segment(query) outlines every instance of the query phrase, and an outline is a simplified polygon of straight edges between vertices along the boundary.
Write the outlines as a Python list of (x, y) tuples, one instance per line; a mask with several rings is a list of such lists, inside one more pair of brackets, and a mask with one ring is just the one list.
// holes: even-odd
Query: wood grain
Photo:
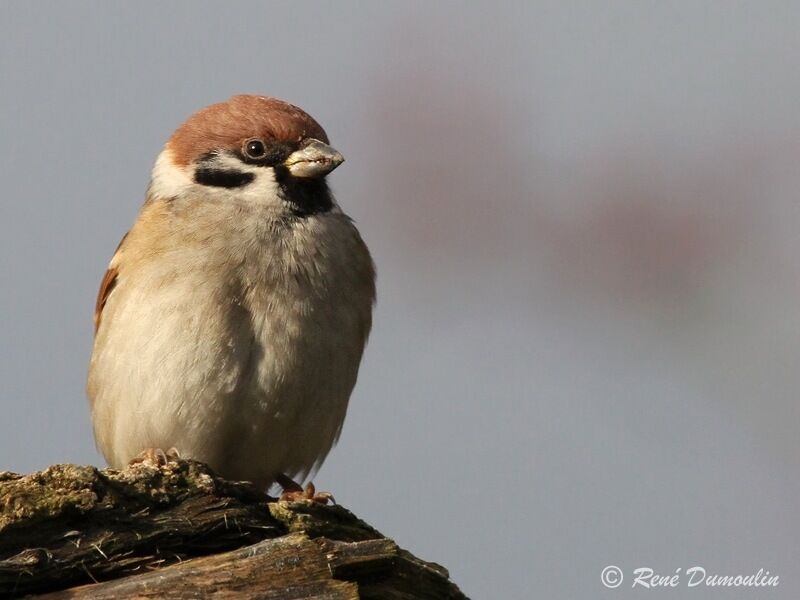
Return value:
[(27, 476), (0, 472), (0, 598), (47, 593), (46, 598), (324, 598), (333, 600), (356, 598), (464, 598), (443, 567), (420, 560), (340, 506), (325, 506), (311, 502), (277, 502), (247, 483), (222, 480), (201, 463), (181, 460), (159, 467), (138, 464), (123, 471), (60, 464)]

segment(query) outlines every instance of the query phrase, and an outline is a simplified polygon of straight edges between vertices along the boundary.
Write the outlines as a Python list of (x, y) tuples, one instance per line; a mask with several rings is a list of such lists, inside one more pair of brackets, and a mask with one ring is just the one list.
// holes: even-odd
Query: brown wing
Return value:
[(103, 309), (111, 292), (117, 284), (118, 271), (115, 267), (110, 267), (106, 272), (100, 285), (95, 307), (94, 318), (94, 330), (96, 335), (101, 321)]
[[(117, 283), (119, 272), (117, 268), (113, 266), (114, 260), (112, 257), (112, 264), (106, 272), (101, 282), (96, 301), (94, 316), (94, 332), (97, 333), (102, 317), (102, 312), (110, 295)], [(127, 237), (127, 234), (125, 234), (118, 245), (114, 257), (116, 257)]]

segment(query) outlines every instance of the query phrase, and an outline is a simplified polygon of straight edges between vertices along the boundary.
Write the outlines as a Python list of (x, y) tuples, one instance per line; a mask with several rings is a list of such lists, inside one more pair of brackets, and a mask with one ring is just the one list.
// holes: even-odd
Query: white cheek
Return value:
[(244, 164), (236, 158), (226, 155), (222, 155), (217, 158), (217, 164), (224, 168), (252, 174), (254, 178), (251, 182), (240, 188), (225, 189), (226, 194), (250, 203), (262, 204), (271, 204), (277, 202), (278, 185), (275, 179), (275, 174), (273, 169)]
[(276, 206), (281, 204), (278, 195), (278, 187), (273, 169), (244, 164), (233, 156), (219, 155), (215, 161), (217, 167), (253, 174), (254, 178), (250, 183), (238, 188), (229, 188), (206, 186), (196, 183), (193, 179), (193, 167), (184, 168), (175, 164), (171, 151), (166, 148), (159, 155), (153, 168), (151, 181), (148, 191), (148, 197), (152, 199), (168, 199), (184, 197), (188, 195), (211, 195), (217, 200), (233, 202), (237, 201), (260, 206)]
[(173, 158), (172, 153), (169, 149), (165, 148), (159, 155), (153, 168), (150, 186), (148, 190), (148, 196), (152, 198), (168, 199), (182, 195), (194, 184), (187, 170), (176, 165)]

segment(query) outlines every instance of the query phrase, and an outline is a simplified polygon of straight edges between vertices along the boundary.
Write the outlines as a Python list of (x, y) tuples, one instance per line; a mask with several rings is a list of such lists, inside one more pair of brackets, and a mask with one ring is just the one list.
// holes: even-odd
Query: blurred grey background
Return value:
[[(241, 92), (272, 94), (303, 106), (321, 122), (348, 162), (331, 177), (341, 204), (357, 221), (379, 267), (379, 300), (375, 326), (340, 443), (316, 478), (317, 485), (422, 557), (445, 564), (466, 593), (476, 598), (618, 598), (648, 593), (628, 588), (632, 569), (646, 565), (665, 575), (699, 564), (714, 574), (747, 574), (763, 568), (781, 577), (777, 591), (692, 589), (697, 597), (800, 597), (800, 521), (798, 514), (800, 347), (800, 4), (788, 2), (553, 2), (518, 3), (6, 2), (0, 22), (0, 212), (0, 469), (27, 472), (57, 462), (97, 463), (83, 388), (92, 335), (91, 317), (97, 286), (113, 250), (139, 210), (153, 160), (170, 133), (195, 109)], [(620, 565), (628, 579), (617, 591), (602, 588), (599, 572), (608, 564)], [(684, 598), (684, 587), (661, 595)]]

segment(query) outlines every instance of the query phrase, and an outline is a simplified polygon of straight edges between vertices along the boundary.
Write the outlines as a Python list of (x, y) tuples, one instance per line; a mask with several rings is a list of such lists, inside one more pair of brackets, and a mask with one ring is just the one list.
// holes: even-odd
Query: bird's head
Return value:
[(330, 210), (332, 202), (324, 177), (343, 162), (343, 156), (328, 144), (328, 137), (323, 129), (313, 118), (298, 107), (274, 98), (250, 95), (237, 95), (224, 102), (209, 106), (195, 113), (174, 132), (156, 161), (148, 194), (150, 198), (167, 200), (186, 197), (216, 199), (229, 202), (257, 204), (302, 215)]

